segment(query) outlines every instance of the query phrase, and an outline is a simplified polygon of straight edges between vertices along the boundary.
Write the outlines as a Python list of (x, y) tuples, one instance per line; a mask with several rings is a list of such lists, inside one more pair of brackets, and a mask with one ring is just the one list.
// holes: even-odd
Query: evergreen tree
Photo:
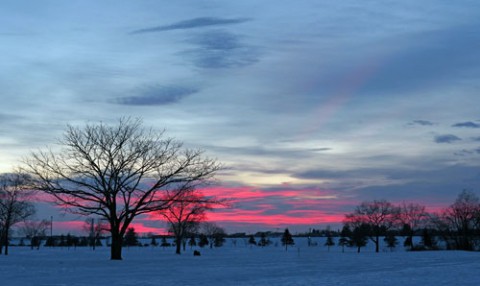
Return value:
[(436, 249), (436, 243), (435, 239), (431, 236), (428, 230), (428, 229), (425, 228), (422, 233), (421, 244), (423, 245), (425, 249)]
[(67, 247), (69, 247), (73, 246), (74, 242), (73, 244), (73, 240), (72, 237), (70, 233), (68, 233), (66, 239), (66, 243)]
[(78, 245), (81, 246), (88, 246), (88, 239), (85, 237), (81, 237), (81, 238)]
[(398, 241), (393, 232), (387, 232), (387, 234), (384, 239), (384, 240), (387, 245), (387, 247), (389, 247), (392, 252), (394, 248), (395, 248), (398, 243)]
[(335, 245), (334, 240), (333, 242), (333, 238), (330, 231), (329, 233), (328, 231), (327, 235), (327, 239), (325, 243), (325, 247), (326, 246), (328, 247), (328, 251), (330, 251), (330, 247)]
[(360, 226), (355, 227), (352, 233), (351, 238), (351, 246), (357, 247), (357, 253), (360, 253), (361, 247), (362, 247), (366, 246), (369, 232), (370, 230), (369, 226), (365, 224), (361, 224)]
[(340, 233), (340, 237), (338, 243), (338, 245), (342, 247), (342, 252), (344, 252), (345, 245), (346, 246), (351, 246), (351, 242), (352, 232), (350, 229), (349, 225), (344, 225)]
[(158, 242), (157, 242), (155, 237), (152, 235), (150, 244), (153, 246), (158, 246)]
[(169, 244), (165, 236), (162, 236), (161, 243), (161, 245), (160, 246), (164, 248), (167, 247), (171, 246), (170, 242)]
[(60, 241), (58, 245), (59, 246), (64, 247), (62, 246), (66, 246), (65, 236), (62, 234), (60, 237)]
[(255, 239), (254, 235), (250, 235), (248, 242), (250, 245), (257, 245), (257, 243)]
[(267, 238), (265, 233), (261, 233), (261, 237), (259, 242), (258, 245), (262, 247), (269, 245), (272, 242)]
[(197, 245), (196, 241), (195, 236), (196, 235), (192, 234), (188, 242), (189, 246), (192, 248)]
[(216, 233), (213, 237), (214, 241), (214, 245), (215, 247), (219, 247), (223, 246), (223, 245), (225, 241), (225, 233)]
[(413, 241), (412, 236), (407, 236), (404, 241), (404, 247), (407, 247), (411, 249), (413, 248)]
[(287, 250), (289, 245), (294, 245), (294, 241), (292, 236), (289, 231), (288, 228), (286, 228), (282, 236), (281, 240), (283, 247), (284, 245), (286, 250)]
[(55, 239), (52, 237), (48, 237), (46, 241), (45, 246), (50, 247), (56, 246), (55, 245)]
[(95, 246), (103, 246), (101, 241), (100, 238), (101, 237), (96, 237), (95, 242)]
[(204, 246), (209, 245), (209, 241), (206, 235), (205, 234), (201, 234), (200, 233), (199, 238), (198, 246), (203, 248)]
[(139, 244), (138, 238), (134, 228), (132, 227), (133, 228), (128, 228), (124, 238), (124, 245), (127, 246), (138, 246)]

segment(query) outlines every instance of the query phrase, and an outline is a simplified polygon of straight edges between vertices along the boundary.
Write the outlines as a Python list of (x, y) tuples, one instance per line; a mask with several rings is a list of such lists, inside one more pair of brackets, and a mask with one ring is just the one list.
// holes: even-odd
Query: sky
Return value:
[[(393, 202), (420, 202), (433, 211), (448, 206), (463, 189), (480, 192), (480, 108), (478, 104), (480, 85), (480, 1), (369, 1), (283, 0), (199, 1), (46, 0), (42, 1), (5, 0), (0, 3), (0, 172), (8, 172), (33, 150), (55, 145), (68, 123), (81, 126), (89, 122), (116, 123), (121, 116), (141, 117), (145, 125), (163, 130), (189, 147), (200, 149), (226, 166), (217, 176), (217, 184), (203, 191), (235, 199), (235, 206), (208, 215), (230, 232), (291, 228), (301, 230), (337, 224), (361, 202), (382, 198)], [(54, 216), (57, 225), (65, 227), (74, 220), (41, 203), (39, 217)], [(137, 228), (153, 232), (160, 227), (158, 220), (151, 216), (137, 220)]]

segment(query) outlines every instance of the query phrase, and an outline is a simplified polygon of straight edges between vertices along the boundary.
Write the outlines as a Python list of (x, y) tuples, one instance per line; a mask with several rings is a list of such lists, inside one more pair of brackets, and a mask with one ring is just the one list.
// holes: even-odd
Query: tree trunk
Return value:
[(8, 255), (9, 237), (9, 231), (10, 225), (5, 225), (4, 238), (4, 244), (5, 250), (4, 254), (7, 255)]
[(111, 254), (111, 260), (122, 260), (122, 249), (123, 237), (117, 232), (112, 230)]
[(378, 253), (379, 251), (379, 237), (377, 234), (375, 242), (375, 252)]
[(175, 253), (179, 255), (180, 253), (181, 255), (181, 239), (177, 237), (176, 240), (175, 245), (176, 243), (176, 251)]

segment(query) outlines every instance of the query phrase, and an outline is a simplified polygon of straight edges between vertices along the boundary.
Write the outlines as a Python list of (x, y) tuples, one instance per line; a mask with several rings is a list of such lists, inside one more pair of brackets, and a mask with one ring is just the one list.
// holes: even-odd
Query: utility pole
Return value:
[(51, 245), (49, 246), (53, 247), (54, 246), (53, 239), (53, 216), (51, 216), (50, 225), (50, 243)]
[(90, 242), (93, 250), (95, 250), (96, 237), (95, 233), (94, 218), (91, 218), (90, 233)]

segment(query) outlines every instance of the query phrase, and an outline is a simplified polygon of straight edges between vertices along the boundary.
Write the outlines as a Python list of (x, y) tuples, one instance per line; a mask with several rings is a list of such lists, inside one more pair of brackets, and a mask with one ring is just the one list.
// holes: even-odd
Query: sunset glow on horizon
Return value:
[[(220, 206), (207, 213), (206, 221), (213, 222), (226, 229), (228, 233), (235, 233), (239, 232), (254, 233), (258, 231), (278, 231), (288, 227), (295, 232), (305, 232), (311, 229), (323, 229), (329, 226), (335, 229), (340, 229), (346, 214), (352, 212), (357, 205), (362, 202), (351, 198), (338, 198), (333, 191), (326, 191), (312, 188), (306, 189), (264, 189), (256, 187), (233, 187), (213, 186), (215, 187), (203, 188), (198, 191), (208, 196), (215, 196), (220, 199), (227, 199), (228, 206)], [(52, 208), (61, 209), (61, 215), (53, 217), (54, 234), (70, 234), (84, 235), (88, 234), (88, 226), (87, 217), (69, 214), (65, 209), (52, 203), (52, 199), (45, 195), (39, 195), (36, 199), (44, 202), (40, 213), (36, 216), (40, 218), (52, 212)], [(130, 227), (134, 228), (138, 234), (156, 234), (161, 235), (168, 234), (168, 223), (162, 215), (157, 213), (152, 213), (147, 215), (143, 215), (134, 220)], [(398, 205), (404, 202), (411, 203), (418, 203), (426, 206), (429, 212), (439, 212), (453, 202), (425, 201), (413, 201), (397, 200), (391, 202)]]

